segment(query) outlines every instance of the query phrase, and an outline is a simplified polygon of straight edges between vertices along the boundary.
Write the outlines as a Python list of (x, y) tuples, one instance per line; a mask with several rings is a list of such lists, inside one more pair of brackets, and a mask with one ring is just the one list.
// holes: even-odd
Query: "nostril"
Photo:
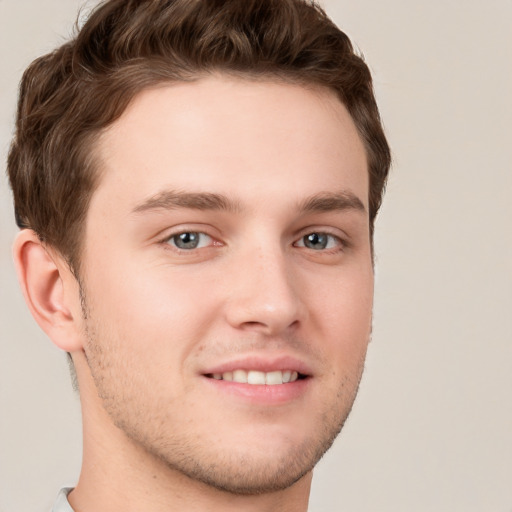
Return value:
[(251, 328), (258, 328), (265, 325), (264, 323), (255, 321), (249, 321), (245, 322), (241, 325), (243, 326), (250, 329)]

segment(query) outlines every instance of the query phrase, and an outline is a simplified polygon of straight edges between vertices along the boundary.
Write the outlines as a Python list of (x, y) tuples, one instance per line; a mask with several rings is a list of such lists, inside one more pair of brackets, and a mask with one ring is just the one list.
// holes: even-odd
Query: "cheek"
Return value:
[(198, 337), (215, 315), (214, 296), (205, 292), (209, 287), (207, 276), (201, 279), (182, 270), (161, 266), (126, 265), (120, 259), (115, 266), (103, 266), (92, 276), (88, 276), (86, 283), (87, 301), (91, 308), (91, 315), (108, 328), (111, 333), (124, 340), (131, 350), (142, 352), (149, 346), (163, 350), (174, 351), (181, 346), (184, 350), (193, 339)]
[(356, 273), (351, 273), (332, 280), (327, 292), (320, 296), (316, 308), (318, 319), (317, 326), (324, 334), (328, 341), (329, 357), (338, 361), (338, 366), (346, 367), (351, 366), (358, 366), (364, 358), (371, 332), (373, 297), (373, 273), (370, 265), (369, 269), (363, 269)]

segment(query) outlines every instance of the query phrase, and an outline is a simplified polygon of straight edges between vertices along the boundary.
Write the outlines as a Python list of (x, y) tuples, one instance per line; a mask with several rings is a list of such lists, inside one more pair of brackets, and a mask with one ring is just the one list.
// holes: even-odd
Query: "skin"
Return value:
[[(80, 481), (68, 499), (75, 510), (191, 510), (306, 511), (313, 467), (343, 426), (357, 392), (371, 329), (373, 274), (368, 216), (368, 174), (364, 148), (348, 112), (331, 91), (269, 81), (251, 81), (216, 75), (191, 83), (160, 86), (140, 93), (119, 120), (103, 133), (95, 150), (100, 162), (101, 178), (87, 214), (80, 287), (57, 253), (42, 246), (31, 233), (21, 234), (14, 247), (20, 279), (33, 314), (57, 345), (72, 352), (78, 375), (84, 420), (84, 457)], [(307, 378), (262, 393), (262, 386), (234, 385), (209, 378), (211, 370), (225, 366), (292, 366), (298, 364)], [(178, 233), (201, 233), (197, 248), (178, 249)]]

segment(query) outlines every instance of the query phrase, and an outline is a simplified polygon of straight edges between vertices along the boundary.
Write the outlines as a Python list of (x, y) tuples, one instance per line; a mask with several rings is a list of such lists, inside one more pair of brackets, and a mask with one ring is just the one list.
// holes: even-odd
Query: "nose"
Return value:
[(229, 280), (228, 299), (226, 303), (226, 320), (233, 327), (240, 330), (256, 332), (269, 336), (283, 334), (286, 330), (295, 328), (305, 319), (306, 309), (300, 293), (300, 283), (295, 279), (292, 266), (281, 249), (267, 250), (261, 249), (251, 254), (240, 258), (232, 267)]

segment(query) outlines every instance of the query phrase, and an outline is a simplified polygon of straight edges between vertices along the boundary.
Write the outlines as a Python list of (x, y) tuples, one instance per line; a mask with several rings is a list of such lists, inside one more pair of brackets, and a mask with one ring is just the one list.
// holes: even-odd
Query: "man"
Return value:
[(216, 1), (164, 0), (109, 0), (95, 9), (74, 40), (34, 62), (25, 73), (21, 86), (16, 133), (9, 156), (8, 167), (20, 231), (13, 248), (20, 284), (32, 315), (54, 343), (72, 357), (82, 402), (84, 443), (82, 472), (75, 489), (63, 489), (53, 510), (306, 511), (313, 468), (340, 431), (355, 399), (370, 334), (373, 290), (372, 233), (390, 162), (367, 67), (346, 38), (315, 4), (301, 0)]

